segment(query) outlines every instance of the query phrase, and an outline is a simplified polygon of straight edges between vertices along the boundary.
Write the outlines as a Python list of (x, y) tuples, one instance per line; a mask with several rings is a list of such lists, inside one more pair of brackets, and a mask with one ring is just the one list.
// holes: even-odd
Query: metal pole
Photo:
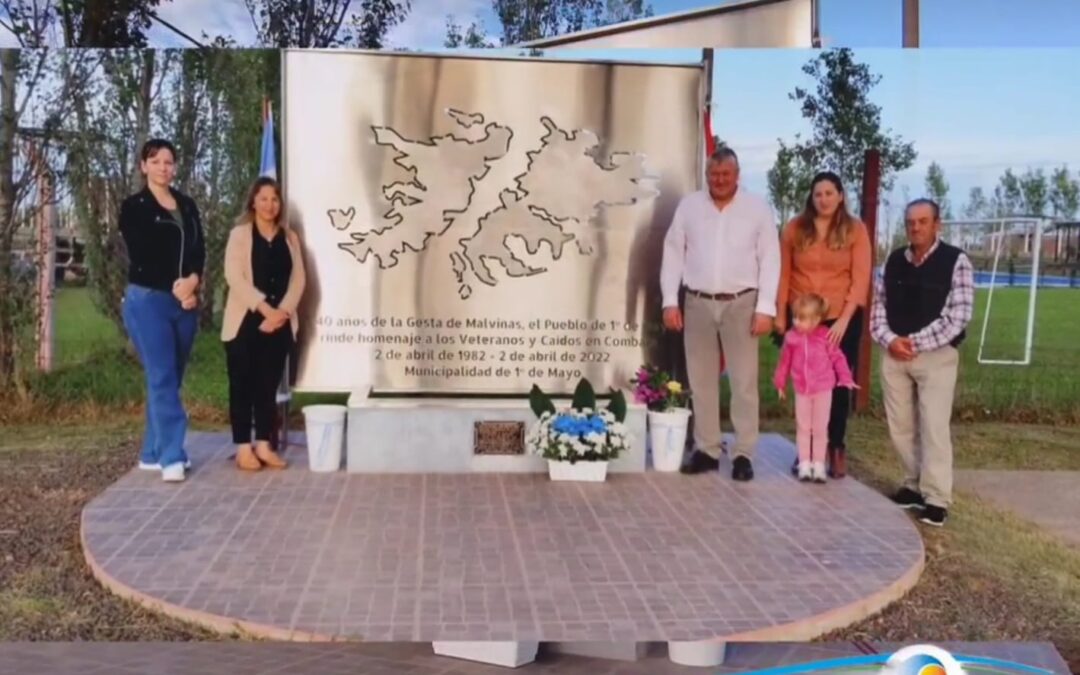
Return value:
[(1027, 320), (1025, 353), (1023, 365), (1029, 365), (1031, 361), (1034, 334), (1037, 299), (1038, 277), (1042, 247), (1042, 242), (1044, 219), (1038, 218), (1036, 224), (1035, 241), (1031, 273), (1029, 296), (1029, 303)]
[[(877, 218), (881, 171), (881, 159), (880, 150), (870, 149), (864, 154), (864, 167), (861, 206), (861, 218), (866, 226), (871, 244), (871, 269), (876, 268), (877, 232)], [(859, 388), (856, 393), (855, 411), (863, 411), (869, 407), (871, 396), (871, 376), (872, 342), (870, 331), (870, 309), (873, 298), (873, 286), (872, 284), (861, 319), (862, 331), (860, 340), (857, 379)]]
[(820, 31), (820, 0), (811, 0), (811, 39), (812, 47), (819, 50), (822, 46)]
[(920, 44), (920, 19), (919, 0), (903, 0), (903, 16), (902, 21), (903, 29), (903, 48), (919, 48)]

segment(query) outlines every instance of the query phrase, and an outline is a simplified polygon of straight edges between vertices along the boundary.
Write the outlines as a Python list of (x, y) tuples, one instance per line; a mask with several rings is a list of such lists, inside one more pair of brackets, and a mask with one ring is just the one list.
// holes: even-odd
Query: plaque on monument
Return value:
[(646, 355), (646, 321), (659, 318), (658, 272), (664, 235), (679, 197), (697, 188), (703, 150), (701, 114), (704, 71), (700, 64), (664, 65), (451, 55), (289, 50), (285, 52), (284, 170), (291, 216), (302, 233), (310, 270), (296, 385), (297, 390), (437, 394), (524, 394), (534, 383), (554, 394), (569, 394), (579, 379), (586, 376), (599, 390), (625, 386)]
[(485, 421), (476, 421), (474, 427), (474, 453), (478, 455), (522, 455), (525, 451), (525, 426), (523, 422), (517, 421), (489, 420)]

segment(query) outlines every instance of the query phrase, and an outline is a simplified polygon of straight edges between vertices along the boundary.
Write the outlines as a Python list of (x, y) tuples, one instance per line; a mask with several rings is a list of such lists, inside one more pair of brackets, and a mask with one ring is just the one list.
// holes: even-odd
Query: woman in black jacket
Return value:
[(198, 210), (194, 200), (170, 186), (175, 175), (176, 150), (167, 140), (155, 139), (147, 142), (141, 150), (141, 169), (146, 178), (146, 187), (125, 199), (120, 209), (119, 228), (127, 248), (129, 260), (128, 280), (122, 310), (124, 324), (142, 362), (146, 379), (146, 427), (139, 464), (140, 469), (161, 471), (166, 482), (183, 481), (190, 464), (183, 447), (187, 424), (187, 416), (180, 397), (182, 378), (193, 345), (198, 323), (198, 292), (205, 263), (205, 242)]

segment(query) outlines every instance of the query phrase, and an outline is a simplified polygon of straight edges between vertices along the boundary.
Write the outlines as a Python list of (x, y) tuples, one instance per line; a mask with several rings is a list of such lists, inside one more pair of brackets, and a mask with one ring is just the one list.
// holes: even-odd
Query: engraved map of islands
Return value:
[(530, 256), (537, 256), (546, 244), (552, 261), (559, 261), (572, 243), (580, 255), (592, 255), (605, 209), (629, 206), (656, 197), (655, 176), (649, 175), (643, 154), (613, 151), (604, 157), (599, 136), (588, 129), (564, 130), (548, 117), (540, 118), (546, 133), (531, 143), (526, 171), (500, 190), (499, 205), (473, 222), (460, 222), (470, 207), (479, 183), (487, 178), (493, 166), (510, 153), (517, 138), (508, 126), (486, 121), (481, 114), (450, 110), (445, 113), (457, 124), (452, 132), (424, 140), (408, 139), (390, 127), (372, 126), (375, 143), (394, 151), (393, 162), (404, 172), (401, 179), (381, 187), (382, 196), (388, 207), (379, 223), (364, 232), (354, 231), (355, 208), (328, 210), (330, 225), (348, 237), (338, 247), (363, 264), (373, 259), (383, 269), (391, 269), (405, 256), (423, 251), (433, 237), (458, 236), (457, 246), (445, 262), (463, 300), (472, 294), (475, 282), (495, 287), (499, 265), (511, 279), (547, 273), (547, 266), (519, 257), (509, 243), (517, 238)]

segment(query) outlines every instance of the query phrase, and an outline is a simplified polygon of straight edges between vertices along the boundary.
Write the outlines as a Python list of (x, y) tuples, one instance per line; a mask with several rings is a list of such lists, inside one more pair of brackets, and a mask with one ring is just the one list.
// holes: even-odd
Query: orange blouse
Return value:
[(795, 241), (796, 220), (792, 220), (785, 226), (781, 236), (781, 274), (777, 302), (778, 316), (785, 316), (790, 303), (801, 294), (816, 293), (825, 298), (829, 306), (827, 319), (835, 319), (840, 316), (846, 303), (853, 302), (862, 308), (867, 305), (871, 280), (871, 244), (865, 224), (856, 219), (847, 248), (830, 249), (826, 243), (820, 240), (803, 250), (798, 250)]

